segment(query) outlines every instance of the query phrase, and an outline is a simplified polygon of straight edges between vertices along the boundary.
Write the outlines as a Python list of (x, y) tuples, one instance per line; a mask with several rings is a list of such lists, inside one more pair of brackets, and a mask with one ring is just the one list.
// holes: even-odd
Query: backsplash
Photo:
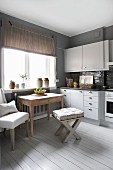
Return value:
[(103, 88), (103, 86), (107, 86), (107, 88), (113, 88), (113, 66), (110, 66), (110, 67), (109, 71), (98, 71), (92, 72), (94, 71), (90, 72), (81, 72), (69, 73), (65, 73), (65, 79), (66, 77), (68, 78), (72, 78), (74, 81), (79, 82), (79, 76), (84, 75), (93, 75), (94, 79), (94, 83), (96, 88)]
[(105, 85), (109, 88), (113, 88), (113, 66), (110, 66), (110, 70), (109, 71), (105, 71)]

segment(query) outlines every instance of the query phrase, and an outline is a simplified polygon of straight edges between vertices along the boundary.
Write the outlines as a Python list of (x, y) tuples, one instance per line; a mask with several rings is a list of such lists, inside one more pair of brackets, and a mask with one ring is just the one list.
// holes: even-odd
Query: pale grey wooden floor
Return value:
[(10, 151), (10, 145), (9, 134), (7, 131), (6, 137), (2, 137), (2, 170), (23, 170), (21, 169), (28, 170), (61, 170), (59, 169), (68, 170), (109, 170), (113, 169), (113, 129), (109, 129), (104, 127), (97, 126), (82, 122), (79, 126), (77, 130), (78, 134), (83, 138), (79, 141), (75, 141), (74, 138), (70, 139), (68, 143), (61, 143), (61, 140), (65, 132), (59, 137), (54, 136), (54, 133), (60, 124), (52, 118), (48, 122), (47, 118), (39, 120), (35, 121), (34, 132), (34, 137), (30, 137), (29, 139), (25, 137), (25, 132), (24, 125), (20, 128), (16, 129), (16, 148), (14, 152)]

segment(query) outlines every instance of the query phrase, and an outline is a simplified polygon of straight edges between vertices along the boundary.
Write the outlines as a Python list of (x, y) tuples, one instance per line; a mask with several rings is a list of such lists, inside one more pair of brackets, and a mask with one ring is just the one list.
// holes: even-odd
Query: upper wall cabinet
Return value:
[(65, 50), (65, 61), (64, 59), (65, 65), (65, 71), (68, 72), (74, 72), (76, 70), (77, 71), (81, 71), (82, 69), (82, 46), (78, 46), (80, 47), (76, 47), (68, 49)]
[(65, 71), (68, 72), (88, 71), (108, 70), (109, 68), (107, 64), (107, 63), (109, 60), (109, 41), (107, 40), (105, 41), (103, 41), (95, 43), (85, 45), (77, 47), (72, 48), (65, 50)]
[(86, 45), (83, 46), (83, 69), (85, 70), (90, 69), (88, 70), (95, 69), (103, 69), (104, 60), (103, 53), (103, 43), (102, 41), (100, 42), (94, 43)]
[(83, 45), (83, 70), (95, 70), (93, 71), (97, 70), (110, 69), (107, 67), (107, 63), (109, 59), (108, 47), (109, 47), (108, 41), (102, 41), (100, 42), (94, 43), (86, 45)]

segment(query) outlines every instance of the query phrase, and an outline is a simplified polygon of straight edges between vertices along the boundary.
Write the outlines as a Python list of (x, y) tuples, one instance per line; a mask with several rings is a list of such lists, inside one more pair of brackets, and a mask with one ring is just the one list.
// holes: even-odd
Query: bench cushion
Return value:
[(61, 121), (73, 119), (77, 118), (84, 117), (84, 115), (83, 111), (75, 108), (62, 108), (64, 109), (54, 110), (53, 112), (53, 116)]
[(0, 118), (0, 128), (4, 128), (13, 129), (19, 125), (23, 123), (27, 120), (29, 119), (29, 114), (26, 112), (17, 112), (15, 113), (14, 113), (4, 116)]

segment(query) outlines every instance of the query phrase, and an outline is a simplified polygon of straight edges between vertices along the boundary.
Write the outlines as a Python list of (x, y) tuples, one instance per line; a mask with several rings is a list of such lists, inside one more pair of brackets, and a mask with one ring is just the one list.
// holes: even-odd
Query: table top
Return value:
[(61, 94), (51, 93), (44, 93), (47, 94), (43, 96), (41, 95), (34, 94), (22, 96), (18, 96), (19, 99), (32, 100), (37, 100), (38, 99), (39, 100), (51, 98), (57, 97), (61, 97), (65, 95)]

